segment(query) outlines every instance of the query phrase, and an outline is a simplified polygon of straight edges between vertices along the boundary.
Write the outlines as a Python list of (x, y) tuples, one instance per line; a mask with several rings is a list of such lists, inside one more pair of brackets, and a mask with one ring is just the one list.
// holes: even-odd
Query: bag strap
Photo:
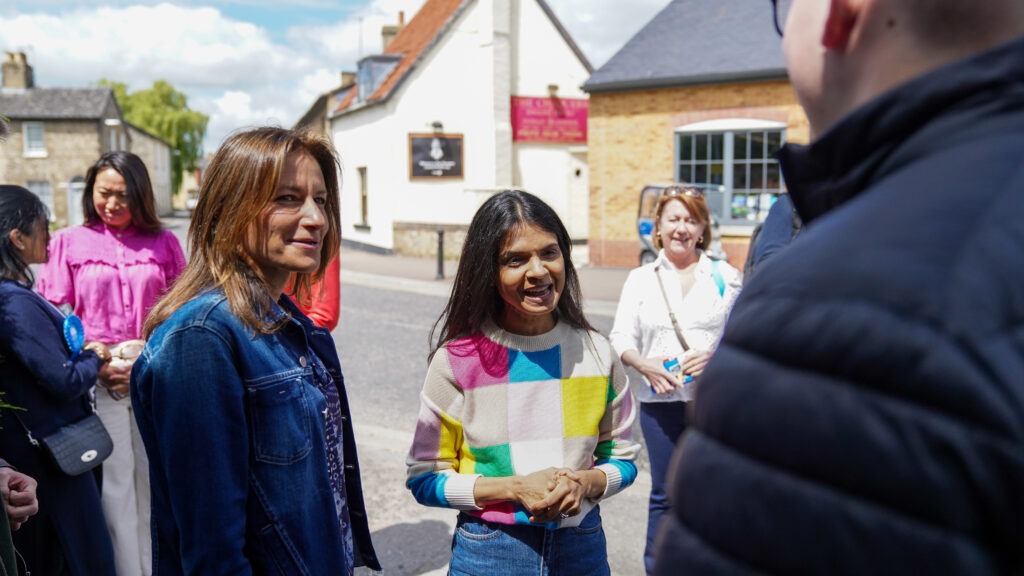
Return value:
[(720, 270), (719, 264), (718, 260), (711, 259), (712, 271), (712, 277), (716, 285), (717, 285), (720, 296), (724, 297), (725, 286), (725, 282)]
[(676, 317), (669, 301), (660, 273), (661, 266), (660, 264), (653, 269), (662, 294), (676, 335), (681, 345), (684, 352), (688, 351), (690, 348), (683, 335)]
[(30, 443), (34, 446), (39, 447), (40, 445), (39, 441), (35, 439), (31, 432), (17, 414), (18, 410), (16, 409), (10, 408), (8, 412), (12, 413), (18, 422), (25, 431), (28, 439)]

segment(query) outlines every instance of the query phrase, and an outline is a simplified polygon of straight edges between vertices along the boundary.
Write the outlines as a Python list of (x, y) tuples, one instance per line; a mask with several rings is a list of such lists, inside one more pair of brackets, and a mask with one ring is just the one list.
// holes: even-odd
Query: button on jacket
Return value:
[(254, 334), (232, 314), (223, 292), (213, 291), (201, 295), (178, 310), (154, 332), (132, 373), (131, 393), (138, 423), (151, 463), (154, 576), (185, 574), (254, 574), (309, 575), (350, 573), (344, 559), (344, 543), (327, 471), (324, 423), (325, 398), (316, 385), (308, 355), (316, 354), (334, 378), (342, 403), (345, 480), (357, 564), (380, 570), (369, 536), (349, 409), (339, 362), (329, 331), (317, 328), (284, 296), (274, 314), (292, 316), (283, 329), (272, 334)]

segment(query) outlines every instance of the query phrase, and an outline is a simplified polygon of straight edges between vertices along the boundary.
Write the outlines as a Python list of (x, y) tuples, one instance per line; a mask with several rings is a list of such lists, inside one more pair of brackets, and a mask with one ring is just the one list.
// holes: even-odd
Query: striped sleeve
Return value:
[(639, 446), (632, 438), (632, 428), (636, 417), (637, 407), (630, 389), (628, 379), (620, 360), (609, 343), (607, 348), (611, 366), (605, 415), (600, 424), (600, 434), (594, 455), (597, 469), (605, 473), (607, 480), (606, 489), (601, 499), (607, 498), (620, 492), (636, 481), (637, 469), (634, 462), (639, 451)]
[(445, 349), (439, 349), (431, 361), (420, 397), (421, 405), (412, 445), (406, 460), (407, 468), (407, 486), (421, 505), (468, 510), (478, 510), (473, 493), (474, 485), (478, 474), (459, 474), (459, 453), (464, 439), (461, 418), (463, 395), (452, 374)]

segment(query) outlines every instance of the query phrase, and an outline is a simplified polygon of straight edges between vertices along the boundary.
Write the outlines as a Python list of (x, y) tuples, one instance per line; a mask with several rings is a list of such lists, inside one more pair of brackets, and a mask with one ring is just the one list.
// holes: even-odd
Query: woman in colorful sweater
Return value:
[(409, 458), (407, 485), (421, 504), (460, 509), (450, 565), (450, 574), (524, 574), (530, 571), (548, 574), (609, 574), (606, 546), (597, 503), (629, 486), (636, 477), (635, 457), (639, 447), (630, 438), (636, 410), (622, 366), (610, 344), (588, 323), (582, 312), (578, 278), (570, 258), (570, 237), (555, 212), (536, 196), (510, 189), (493, 196), (482, 205), (470, 223), (450, 300), (437, 323), (441, 326), (421, 395), (421, 409)]

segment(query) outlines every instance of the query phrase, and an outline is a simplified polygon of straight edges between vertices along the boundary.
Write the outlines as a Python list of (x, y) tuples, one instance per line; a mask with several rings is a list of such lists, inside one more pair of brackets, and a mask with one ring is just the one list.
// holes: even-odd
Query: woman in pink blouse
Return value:
[(50, 261), (39, 270), (38, 292), (58, 306), (69, 305), (82, 320), (87, 338), (107, 344), (116, 358), (100, 371), (96, 396), (97, 411), (114, 441), (114, 452), (103, 464), (102, 504), (115, 550), (117, 572), (120, 576), (151, 575), (150, 514), (148, 463), (127, 396), (131, 363), (142, 347), (138, 345), (147, 312), (186, 266), (179, 240), (162, 226), (155, 212), (153, 190), (146, 166), (138, 156), (126, 151), (107, 152), (88, 170), (82, 206), (85, 217), (84, 225), (55, 231), (49, 245)]

